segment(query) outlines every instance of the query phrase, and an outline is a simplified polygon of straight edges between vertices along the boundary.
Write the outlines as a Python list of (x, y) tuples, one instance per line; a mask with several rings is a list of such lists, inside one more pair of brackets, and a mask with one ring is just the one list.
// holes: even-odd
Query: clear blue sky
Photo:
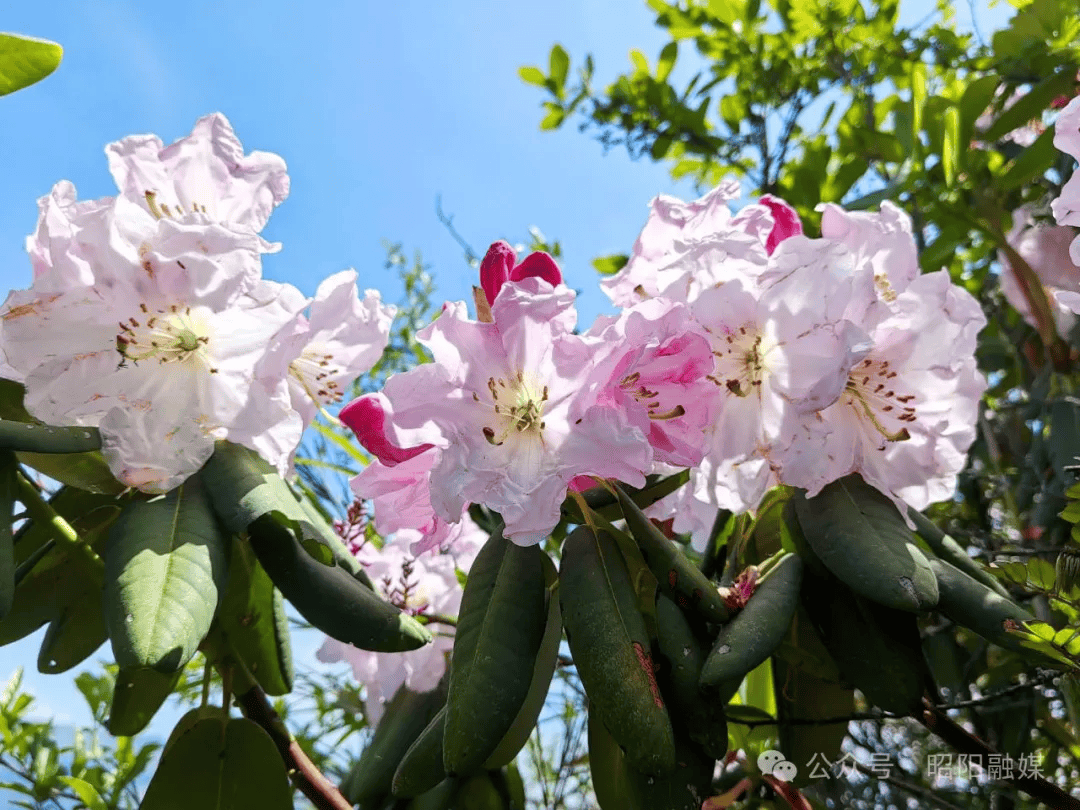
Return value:
[[(389, 302), (398, 299), (400, 288), (383, 270), (383, 239), (403, 242), (407, 251), (422, 249), (445, 298), (464, 299), (475, 280), (456, 243), (434, 215), (436, 194), (462, 234), (479, 250), (498, 238), (524, 242), (530, 224), (564, 244), (563, 270), (569, 284), (583, 290), (582, 326), (607, 307), (589, 263), (594, 256), (629, 251), (655, 194), (664, 192), (692, 198), (693, 186), (673, 183), (661, 166), (631, 162), (619, 148), (604, 156), (599, 145), (572, 125), (555, 133), (539, 131), (541, 93), (516, 77), (521, 64), (545, 65), (550, 44), (561, 41), (577, 64), (587, 51), (594, 54), (601, 84), (628, 65), (627, 48), (640, 48), (653, 59), (665, 41), (645, 3), (622, 0), (550, 0), (542, 5), (491, 0), (364, 2), (242, 2), (226, 0), (155, 3), (115, 0), (58, 4), (40, 1), (6, 4), (0, 29), (56, 40), (66, 48), (60, 70), (39, 85), (0, 100), (0, 289), (29, 286), (30, 270), (22, 244), (36, 223), (36, 202), (59, 178), (72, 180), (84, 200), (115, 193), (102, 150), (106, 143), (130, 134), (155, 132), (167, 143), (189, 132), (196, 118), (217, 110), (229, 116), (245, 148), (276, 152), (286, 158), (292, 181), (292, 194), (271, 218), (263, 236), (284, 243), (282, 253), (265, 257), (265, 275), (313, 293), (321, 278), (350, 266), (360, 271), (363, 285), (381, 289)], [(42, 698), (42, 711), (84, 724), (89, 719), (68, 675), (45, 677), (33, 671), (39, 636), (0, 650), (0, 679), (20, 664), (27, 666), (27, 682)], [(984, 33), (1009, 13), (1002, 3), (990, 16), (980, 10)], [(918, 19), (929, 2), (905, 3), (905, 19)], [(302, 664), (314, 645), (296, 655)]]

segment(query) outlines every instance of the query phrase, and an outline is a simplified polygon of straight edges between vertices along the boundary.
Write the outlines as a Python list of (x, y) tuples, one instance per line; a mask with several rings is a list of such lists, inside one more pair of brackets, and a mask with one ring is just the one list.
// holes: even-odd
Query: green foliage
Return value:
[(54, 42), (0, 32), (0, 96), (12, 93), (44, 79), (58, 67), (63, 53), (61, 46)]

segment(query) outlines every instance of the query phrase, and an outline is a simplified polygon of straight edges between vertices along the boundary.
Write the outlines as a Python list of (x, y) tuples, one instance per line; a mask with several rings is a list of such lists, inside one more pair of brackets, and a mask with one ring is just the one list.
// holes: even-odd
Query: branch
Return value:
[(293, 782), (315, 807), (321, 810), (352, 810), (352, 806), (312, 762), (296, 740), (292, 738), (280, 717), (272, 707), (261, 687), (256, 684), (236, 698), (245, 716), (256, 723), (268, 733), (286, 764)]
[[(971, 734), (948, 717), (944, 711), (932, 704), (924, 697), (922, 711), (914, 717), (929, 730), (938, 736), (948, 745), (959, 752), (974, 755), (1001, 755), (984, 741)], [(1071, 796), (1055, 784), (1036, 776), (1012, 776), (1008, 781), (1034, 798), (1058, 810), (1080, 810), (1080, 799)]]
[(464, 251), (467, 262), (471, 265), (479, 262), (480, 258), (467, 241), (461, 235), (453, 225), (453, 215), (448, 215), (444, 213), (441, 204), (441, 195), (436, 195), (436, 214), (440, 222), (444, 225), (455, 240)]
[(883, 775), (875, 771), (870, 767), (855, 761), (854, 766), (856, 770), (879, 781), (883, 782), (917, 797), (920, 801), (951, 810), (963, 810), (963, 808), (946, 801), (938, 796), (932, 791), (917, 785), (887, 774)]

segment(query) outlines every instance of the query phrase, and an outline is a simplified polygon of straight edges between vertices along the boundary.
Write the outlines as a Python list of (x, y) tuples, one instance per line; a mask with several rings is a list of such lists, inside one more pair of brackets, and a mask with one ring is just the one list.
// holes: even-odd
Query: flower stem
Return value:
[(49, 527), (52, 536), (57, 542), (69, 546), (82, 554), (85, 560), (98, 574), (103, 575), (104, 569), (103, 561), (78, 533), (52, 506), (37, 487), (22, 471), (18, 469), (16, 476), (18, 491), (18, 499), (23, 503), (30, 518), (42, 525)]

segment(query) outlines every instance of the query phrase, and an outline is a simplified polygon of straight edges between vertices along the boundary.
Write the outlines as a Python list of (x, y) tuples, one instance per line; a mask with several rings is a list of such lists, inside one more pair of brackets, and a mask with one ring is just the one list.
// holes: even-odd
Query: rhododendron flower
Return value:
[(574, 293), (560, 283), (554, 287), (549, 256), (516, 264), (508, 247), (496, 242), (483, 263), (484, 295), (496, 293), (486, 320), (469, 320), (463, 303), (447, 303), (440, 317), (417, 335), (435, 361), (390, 378), (380, 397), (367, 396), (343, 409), (342, 418), (378, 460), (353, 482), (358, 494), (383, 502), (412, 528), (436, 535), (458, 521), (470, 502), (483, 505), (501, 514), (507, 536), (520, 544), (538, 543), (557, 523), (568, 485), (578, 486), (595, 475), (640, 486), (656, 463), (667, 460), (687, 465), (700, 456), (700, 435), (714, 413), (715, 395), (701, 377), (711, 365), (707, 340), (688, 320), (686, 311), (664, 302), (651, 303), (616, 319), (605, 319), (586, 335), (575, 335)]
[[(370, 543), (361, 548), (357, 556), (371, 580), (384, 597), (412, 615), (456, 617), (460, 608), (462, 588), (457, 577), (457, 570), (467, 572), (487, 536), (466, 515), (462, 520), (462, 534), (451, 550), (415, 557), (409, 549), (420, 539), (416, 531), (402, 530), (379, 549)], [(453, 649), (453, 628), (449, 625), (435, 623), (427, 625), (435, 637), (431, 643), (412, 651), (388, 654), (366, 651), (328, 637), (316, 654), (317, 659), (326, 663), (345, 661), (350, 665), (357, 680), (365, 684), (365, 705), (368, 722), (375, 725), (383, 713), (385, 705), (402, 686), (416, 692), (430, 691), (435, 688), (446, 670), (447, 659)]]
[[(842, 317), (851, 288), (840, 278), (820, 272), (809, 263), (794, 270), (757, 297), (734, 281), (703, 293), (691, 306), (696, 319), (709, 335), (715, 364), (709, 376), (720, 398), (719, 417), (711, 428), (703, 477), (711, 480), (716, 505), (737, 511), (753, 510), (768, 489), (781, 482), (782, 452), (789, 437), (806, 414), (832, 404), (842, 393), (848, 372), (866, 350), (866, 334)], [(799, 244), (801, 237), (783, 242), (771, 265), (784, 265), (789, 255), (800, 255), (787, 246)]]
[(432, 354), (435, 362), (391, 379), (384, 390), (391, 401), (409, 406), (395, 415), (396, 423), (417, 429), (427, 422), (439, 429), (441, 455), (431, 474), (431, 498), (436, 514), (453, 523), (469, 502), (484, 504), (502, 515), (508, 537), (522, 544), (539, 542), (557, 522), (568, 483), (577, 475), (599, 475), (641, 485), (652, 460), (645, 437), (612, 408), (589, 408), (587, 385), (595, 359), (591, 341), (566, 331), (572, 324), (573, 292), (562, 285), (556, 288), (536, 277), (505, 283), (491, 308), (493, 324), (468, 320), (463, 304), (446, 304), (440, 318), (417, 335)]
[[(1071, 101), (1059, 114), (1055, 124), (1054, 147), (1080, 161), (1080, 95)], [(1062, 190), (1060, 196), (1050, 204), (1057, 224), (1080, 227), (1080, 171), (1074, 171)], [(1080, 235), (1073, 240), (1071, 247), (1071, 258), (1074, 265), (1080, 266)]]
[[(233, 440), (252, 446), (284, 475), (291, 469), (293, 455), (304, 429), (311, 423), (319, 409), (339, 403), (357, 376), (373, 368), (385, 348), (396, 308), (382, 304), (380, 293), (368, 289), (361, 300), (356, 287), (357, 271), (346, 270), (329, 277), (320, 284), (314, 299), (277, 333), (255, 373), (273, 399), (278, 418), (274, 427), (266, 430), (266, 417), (241, 420), (261, 427), (260, 432), (250, 435), (239, 434)], [(252, 401), (255, 407), (265, 408), (266, 399), (258, 398)]]
[(893, 313), (871, 327), (872, 349), (851, 371), (839, 402), (817, 413), (826, 436), (824, 450), (805, 454), (804, 463), (785, 469), (784, 482), (804, 487), (813, 496), (826, 484), (854, 471), (895, 501), (903, 514), (905, 503), (920, 510), (953, 494), (957, 476), (966, 462), (966, 452), (975, 438), (978, 403), (987, 383), (976, 367), (974, 353), (976, 333), (985, 325), (985, 317), (976, 299), (952, 283), (946, 270), (917, 277), (893, 302)]
[[(823, 206), (821, 240), (791, 234), (748, 272), (746, 256), (732, 259), (718, 252), (705, 263), (699, 259), (708, 251), (689, 252), (665, 270), (697, 280), (678, 284), (678, 291), (697, 289), (689, 308), (711, 341), (715, 367), (709, 375), (721, 397), (719, 416), (707, 432), (707, 454), (691, 472), (689, 485), (649, 511), (654, 518), (674, 517), (674, 529), (703, 540), (718, 507), (742, 511), (754, 510), (767, 490), (781, 483), (806, 488), (813, 495), (827, 483), (855, 471), (895, 500), (905, 499), (919, 508), (950, 495), (974, 435), (976, 407), (986, 383), (974, 366), (975, 335), (985, 322), (977, 302), (943, 273), (920, 275), (910, 220), (898, 208), (886, 202), (877, 213), (847, 212), (835, 205)], [(709, 234), (694, 233), (699, 245), (709, 245)]]
[(657, 462), (683, 467), (693, 466), (700, 461), (705, 451), (704, 431), (715, 422), (719, 400), (715, 387), (706, 377), (714, 366), (708, 338), (691, 320), (689, 307), (657, 298), (634, 306), (615, 318), (600, 317), (585, 336), (595, 337), (597, 346), (596, 377), (603, 377), (595, 404), (617, 409), (647, 438)]
[(616, 305), (627, 307), (646, 298), (659, 296), (678, 301), (692, 301), (702, 290), (731, 279), (752, 280), (779, 243), (785, 238), (802, 233), (801, 223), (795, 211), (785, 202), (767, 194), (758, 204), (747, 205), (736, 214), (731, 213), (729, 203), (741, 196), (738, 180), (726, 180), (700, 199), (689, 203), (661, 194), (652, 201), (649, 218), (635, 243), (632, 256), (625, 267), (600, 285)]
[[(245, 154), (226, 117), (218, 113), (198, 119), (191, 134), (166, 147), (155, 135), (132, 136), (107, 146), (106, 151), (111, 173), (123, 197), (138, 202), (145, 200), (152, 216), (205, 223), (214, 222), (239, 230), (256, 233), (262, 230), (274, 208), (288, 196), (290, 184), (284, 160), (279, 155), (257, 151)], [(277, 250), (281, 246), (266, 244), (267, 250)]]
[[(1024, 206), (1013, 213), (1013, 225), (1006, 237), (1008, 242), (1028, 264), (1038, 277), (1047, 292), (1057, 331), (1060, 336), (1066, 337), (1077, 319), (1071, 309), (1055, 299), (1059, 292), (1080, 293), (1080, 270), (1070, 257), (1070, 246), (1078, 233), (1071, 227), (1036, 223), (1030, 207)], [(1002, 265), (1000, 280), (1001, 290), (1007, 300), (1030, 325), (1037, 326), (1029, 304), (1005, 252), (999, 251), (998, 258)]]
[(293, 287), (262, 281), (260, 254), (272, 248), (256, 232), (289, 189), (281, 158), (256, 153), (246, 159), (223, 116), (201, 119), (192, 135), (165, 149), (152, 136), (130, 138), (108, 147), (111, 169), (122, 192), (119, 197), (78, 203), (72, 184), (61, 181), (41, 202), (38, 228), (27, 244), (35, 270), (32, 289), (12, 291), (0, 315), (0, 341), (7, 363), (26, 388), (25, 405), (30, 414), (49, 424), (100, 426), (109, 466), (120, 481), (148, 492), (164, 492), (181, 482), (211, 455), (215, 439), (233, 438), (244, 442), (281, 422), (284, 390), (253, 385), (256, 367), (275, 335), (307, 302)]

